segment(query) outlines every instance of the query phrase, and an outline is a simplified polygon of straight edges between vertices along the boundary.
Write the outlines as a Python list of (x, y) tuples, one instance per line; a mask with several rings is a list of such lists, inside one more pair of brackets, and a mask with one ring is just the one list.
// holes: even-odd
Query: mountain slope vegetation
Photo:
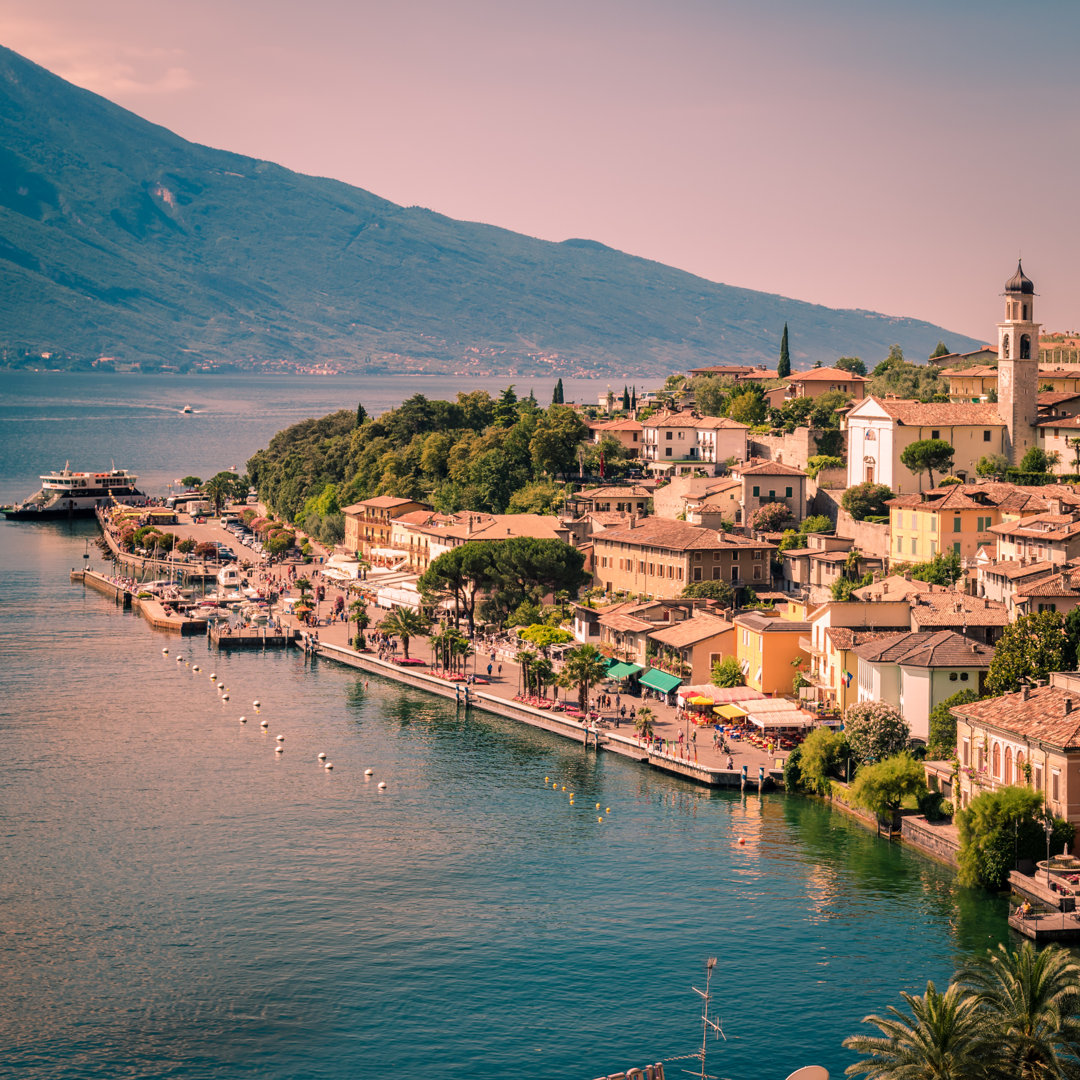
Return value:
[(0, 48), (0, 356), (9, 364), (39, 364), (43, 351), (59, 366), (80, 366), (102, 356), (154, 368), (325, 367), (343, 371), (651, 373), (710, 363), (776, 363), (781, 326), (788, 322), (796, 367), (856, 354), (875, 364), (897, 342), (912, 356), (926, 355), (943, 336), (955, 350), (977, 343), (926, 323), (857, 311), (841, 311), (719, 284), (585, 240), (543, 241), (487, 225), (457, 221), (419, 207), (402, 207), (345, 183), (295, 173), (274, 164), (194, 144), (48, 72), (11, 51)]

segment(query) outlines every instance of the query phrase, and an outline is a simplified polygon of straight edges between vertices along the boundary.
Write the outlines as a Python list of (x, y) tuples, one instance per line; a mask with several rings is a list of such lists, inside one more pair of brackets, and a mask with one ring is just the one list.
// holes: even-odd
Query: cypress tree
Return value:
[(791, 364), (789, 352), (788, 326), (785, 321), (782, 337), (780, 352), (780, 356), (777, 369), (778, 377), (785, 378), (791, 374)]
[(624, 383), (624, 387), (622, 397), (622, 402), (621, 406), (623, 411), (630, 411), (630, 397), (628, 388)]
[(366, 410), (362, 403), (358, 403), (356, 414), (356, 423), (357, 427), (363, 424), (368, 415)]
[(636, 397), (636, 386), (631, 389), (631, 410), (636, 410), (637, 406)]
[(564, 390), (561, 376), (557, 381), (553, 390), (552, 400), (552, 404), (564, 404)]

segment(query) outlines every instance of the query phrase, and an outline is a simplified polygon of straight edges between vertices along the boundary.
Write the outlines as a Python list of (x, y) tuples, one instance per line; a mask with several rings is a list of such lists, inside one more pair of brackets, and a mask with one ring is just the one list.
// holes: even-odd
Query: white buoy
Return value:
[(372, 776), (373, 774), (373, 769), (369, 768), (365, 770), (364, 775), (368, 777)]
[(276, 738), (279, 743), (283, 742), (285, 741), (285, 737), (283, 734), (279, 734)]
[(183, 663), (183, 658), (182, 656), (178, 656), (175, 658), (177, 663), (179, 664)]
[(253, 705), (257, 710), (260, 706), (260, 702), (257, 698), (253, 701)]
[(325, 770), (329, 771), (333, 769), (333, 762), (327, 761), (324, 765)]
[(264, 720), (260, 722), (260, 727), (264, 730), (268, 728), (268, 721)]
[(163, 655), (168, 655), (169, 652), (168, 648), (163, 648), (162, 651)]
[(229, 700), (229, 696), (226, 692), (222, 697), (223, 702), (227, 702)]
[(217, 677), (215, 673), (211, 673), (209, 676), (210, 681), (216, 681)]
[(327, 759), (327, 755), (321, 751), (318, 756), (318, 761), (323, 762)]
[(386, 782), (380, 782), (377, 786), (379, 790), (386, 790), (387, 786)]
[(199, 672), (201, 670), (199, 665), (194, 665), (192, 669), (194, 673), (195, 672)]
[(284, 747), (280, 744), (275, 747), (275, 751), (278, 755), (284, 752)]
[(246, 724), (247, 720), (246, 716), (242, 714), (239, 718), (239, 722), (242, 724)]

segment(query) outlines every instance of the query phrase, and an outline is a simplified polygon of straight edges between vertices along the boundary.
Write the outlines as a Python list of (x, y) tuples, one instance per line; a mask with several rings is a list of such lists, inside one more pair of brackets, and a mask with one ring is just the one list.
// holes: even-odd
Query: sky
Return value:
[(1047, 331), (1080, 329), (1080, 261), (1070, 251), (1077, 234), (1080, 101), (1079, 4), (1072, 0), (591, 0), (190, 0), (176, 6), (131, 0), (2, 0), (0, 42), (70, 80), (192, 140), (347, 182), (391, 200), (556, 241), (581, 236), (718, 281), (828, 305), (921, 318), (990, 342), (1003, 309), (1002, 290), (1020, 255), (1039, 295), (1035, 314)]

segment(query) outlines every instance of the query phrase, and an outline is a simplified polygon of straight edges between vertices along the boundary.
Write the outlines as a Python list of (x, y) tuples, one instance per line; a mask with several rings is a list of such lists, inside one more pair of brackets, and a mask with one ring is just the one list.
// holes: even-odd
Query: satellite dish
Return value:
[(787, 1080), (829, 1080), (829, 1075), (828, 1070), (823, 1067), (811, 1065), (803, 1067), (798, 1069), (787, 1077)]

